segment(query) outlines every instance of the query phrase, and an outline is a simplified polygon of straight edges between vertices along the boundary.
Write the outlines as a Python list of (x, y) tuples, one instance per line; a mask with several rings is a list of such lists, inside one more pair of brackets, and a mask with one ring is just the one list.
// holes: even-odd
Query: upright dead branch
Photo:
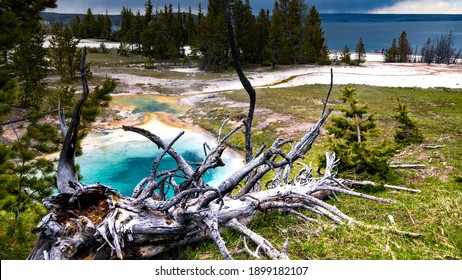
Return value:
[[(323, 99), (323, 106), (321, 115), (319, 119), (309, 132), (304, 135), (300, 141), (295, 144), (287, 155), (285, 155), (277, 148), (274, 154), (282, 155), (283, 159), (277, 162), (268, 160), (270, 158), (264, 158), (265, 163), (258, 166), (260, 166), (251, 176), (246, 182), (244, 187), (238, 193), (234, 198), (240, 198), (250, 192), (260, 179), (271, 170), (277, 169), (276, 175), (273, 183), (277, 185), (282, 174), (286, 179), (292, 168), (292, 164), (305, 155), (311, 148), (321, 131), (322, 126), (329, 116), (333, 109), (327, 109), (328, 102), (333, 85), (333, 75), (331, 69), (331, 77), (330, 88), (324, 101)], [(278, 141), (282, 141), (280, 138)]]
[(81, 96), (74, 110), (69, 127), (67, 125), (61, 108), (58, 109), (60, 126), (64, 135), (64, 140), (63, 147), (61, 151), (57, 171), (57, 188), (60, 193), (73, 193), (75, 186), (79, 185), (76, 172), (75, 163), (75, 154), (79, 131), (80, 129), (80, 117), (83, 106), (89, 94), (89, 90), (87, 80), (87, 75), (85, 67), (86, 53), (86, 48), (84, 48), (82, 52), (82, 56), (80, 68), (83, 91)]
[(242, 84), (249, 96), (249, 108), (247, 117), (244, 122), (245, 126), (245, 141), (246, 159), (245, 157), (247, 163), (251, 161), (253, 157), (252, 130), (252, 125), (256, 103), (256, 94), (255, 90), (243, 72), (239, 57), (239, 51), (236, 44), (236, 41), (233, 29), (232, 20), (229, 2), (228, 0), (225, 1), (226, 16), (226, 20), (228, 32), (228, 39), (233, 60), (234, 65), (237, 73)]

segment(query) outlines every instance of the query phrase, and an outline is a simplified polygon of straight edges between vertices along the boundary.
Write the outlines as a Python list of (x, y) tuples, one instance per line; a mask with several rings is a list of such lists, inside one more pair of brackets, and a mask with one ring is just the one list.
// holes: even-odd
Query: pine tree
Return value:
[(97, 17), (96, 21), (96, 25), (95, 34), (94, 33), (95, 38), (103, 38), (104, 22), (104, 16), (102, 14), (98, 14)]
[(274, 4), (273, 14), (272, 16), (270, 32), (270, 41), (272, 60), (271, 58), (272, 62), (273, 70), (278, 64), (282, 63), (282, 57), (283, 47), (282, 49), (283, 42), (283, 38), (282, 34), (284, 34), (284, 20), (282, 11), (279, 6), (279, 2), (276, 0)]
[(285, 32), (286, 36), (286, 43), (282, 45), (290, 47), (286, 50), (287, 54), (286, 53), (287, 62), (290, 64), (296, 63), (299, 58), (299, 55), (302, 43), (302, 19), (301, 14), (302, 12), (299, 0), (291, 0), (288, 4), (286, 18)]
[(144, 27), (143, 24), (143, 18), (140, 13), (138, 10), (135, 16), (131, 17), (132, 22), (130, 25), (130, 29), (127, 35), (127, 42), (135, 46), (137, 49), (138, 54), (141, 54), (141, 38)]
[(351, 64), (351, 55), (349, 47), (346, 44), (342, 50), (340, 58), (342, 63), (349, 65)]
[(81, 116), (82, 120), (82, 125), (85, 129), (85, 127), (89, 127), (91, 123), (95, 121), (97, 116), (101, 113), (102, 109), (108, 107), (111, 100), (112, 99), (110, 94), (116, 89), (117, 83), (112, 79), (105, 79), (102, 86), (97, 86), (90, 94), (87, 100), (84, 108), (82, 108), (82, 112)]
[(256, 22), (256, 30), (255, 37), (257, 41), (256, 44), (256, 62), (265, 65), (271, 65), (271, 48), (269, 44), (271, 23), (270, 21), (269, 10), (265, 11), (264, 9), (261, 9), (258, 15)]
[(428, 38), (421, 50), (422, 63), (423, 62), (429, 64), (433, 62), (435, 54), (435, 49), (434, 42), (429, 38)]
[(201, 45), (200, 49), (203, 55), (204, 62), (202, 67), (204, 70), (211, 69), (217, 70), (223, 65), (227, 68), (228, 60), (228, 44), (227, 27), (225, 19), (225, 6), (223, 0), (209, 0), (208, 5), (208, 12), (201, 24)]
[(180, 50), (180, 55), (183, 56), (184, 54), (184, 50), (183, 46), (185, 46), (186, 38), (187, 37), (186, 30), (186, 13), (181, 11), (181, 7), (179, 3), (178, 2), (177, 13), (177, 29), (178, 27), (176, 38), (177, 44)]
[(185, 45), (189, 45), (192, 49), (196, 49), (198, 46), (198, 27), (193, 17), (192, 10), (190, 6), (189, 9), (185, 23), (185, 34), (186, 32), (185, 41)]
[(87, 12), (83, 18), (82, 23), (81, 32), (82, 38), (96, 38), (97, 34), (97, 23), (93, 14), (90, 8), (89, 9), (88, 7)]
[(5, 216), (7, 222), (6, 235), (15, 240), (24, 241), (26, 233), (28, 229), (24, 228), (26, 215), (28, 219), (38, 219), (44, 214), (41, 210), (39, 204), (42, 199), (51, 195), (54, 184), (53, 167), (53, 163), (44, 159), (36, 159), (36, 155), (33, 150), (29, 146), (30, 142), (24, 139), (20, 139), (9, 146), (0, 143), (0, 183), (2, 187), (0, 190), (0, 210), (13, 214)]
[(293, 64), (294, 62), (292, 58), (293, 56), (292, 48), (290, 40), (292, 32), (288, 22), (288, 15), (289, 5), (291, 0), (279, 0), (279, 5), (282, 16), (282, 33), (279, 33), (278, 36), (281, 36), (281, 42), (279, 54), (279, 63), (287, 65), (288, 64)]
[[(17, 106), (18, 101), (24, 106), (35, 106), (27, 110), (32, 111), (43, 104), (42, 98), (46, 85), (43, 78), (47, 75), (47, 63), (45, 59), (46, 50), (42, 47), (44, 39), (40, 23), (41, 17), (40, 12), (47, 8), (56, 8), (56, 0), (22, 0), (8, 1), (1, 0), (0, 5), (0, 116), (11, 110), (12, 105)], [(2, 213), (2, 228), (0, 242), (2, 259), (25, 259), (30, 249), (31, 237), (35, 238), (31, 232), (46, 212), (40, 204), (43, 198), (50, 196), (54, 183), (52, 178), (53, 164), (43, 159), (36, 159), (36, 150), (29, 148), (29, 143), (19, 139), (12, 143), (0, 144), (0, 209)], [(22, 253), (12, 250), (12, 246), (19, 247)], [(35, 144), (40, 142), (34, 139)], [(17, 98), (19, 92), (21, 99)], [(48, 132), (47, 128), (42, 132)]]
[(74, 17), (71, 23), (71, 27), (70, 27), (72, 34), (75, 38), (80, 38), (81, 40), (82, 36), (81, 34), (82, 32), (82, 26), (81, 21), (79, 16), (75, 16), (77, 17)]
[(305, 22), (304, 32), (303, 39), (303, 44), (301, 56), (302, 61), (306, 63), (318, 63), (325, 64), (329, 62), (329, 52), (325, 40), (324, 36), (324, 32), (322, 28), (320, 15), (315, 6), (312, 6), (310, 10), (307, 18)]
[(51, 63), (61, 76), (62, 81), (69, 81), (74, 78), (76, 73), (79, 69), (81, 56), (81, 50), (77, 47), (80, 40), (76, 39), (72, 36), (72, 33), (68, 27), (63, 27), (58, 23), (53, 26), (52, 31), (52, 36), (50, 40), (49, 52), (50, 58)]
[(13, 61), (18, 79), (21, 85), (20, 98), (20, 102), (23, 107), (27, 107), (33, 105), (37, 106), (40, 103), (39, 98), (43, 95), (45, 88), (45, 79), (47, 75), (48, 63), (46, 60), (46, 50), (43, 46), (45, 36), (41, 32), (37, 32), (37, 34), (31, 36), (20, 43), (15, 50), (13, 57)]
[(158, 38), (159, 42), (157, 54), (163, 59), (177, 59), (180, 53), (181, 41), (181, 28), (178, 21), (173, 12), (173, 7), (170, 3), (169, 7), (165, 6), (163, 11), (159, 17), (159, 29)]
[(328, 141), (330, 148), (336, 155), (340, 162), (337, 166), (340, 172), (344, 173), (376, 175), (383, 178), (389, 172), (389, 167), (387, 162), (393, 154), (395, 150), (384, 142), (373, 147), (370, 143), (372, 139), (380, 134), (373, 114), (369, 114), (367, 105), (360, 105), (359, 101), (356, 97), (356, 88), (349, 86), (345, 86), (340, 99), (346, 106), (341, 105), (337, 108), (341, 111), (342, 116), (334, 116), (330, 118), (331, 123), (326, 126), (329, 136)]
[(11, 11), (0, 9), (0, 50), (2, 53), (3, 64), (7, 66), (8, 62), (8, 56), (9, 50), (13, 49), (19, 42), (19, 38), (21, 34), (21, 31), (18, 23), (15, 18), (15, 14)]
[(148, 0), (145, 4), (144, 24), (145, 28), (146, 27), (150, 24), (153, 19), (153, 6), (151, 2), (151, 0)]
[(106, 13), (104, 17), (103, 28), (102, 32), (101, 37), (107, 40), (109, 40), (111, 39), (112, 27), (112, 22), (109, 16), (107, 10)]
[(16, 47), (24, 38), (27, 38), (36, 33), (40, 26), (41, 17), (40, 12), (48, 8), (56, 8), (56, 0), (16, 0), (14, 1), (0, 1), (0, 51), (5, 64), (8, 62), (7, 56), (9, 51)]
[(403, 62), (409, 62), (412, 54), (412, 50), (411, 49), (410, 44), (407, 38), (407, 33), (404, 31), (403, 31), (400, 36), (398, 40), (398, 52), (399, 62), (405, 63)]
[(396, 143), (401, 146), (407, 146), (411, 144), (417, 144), (422, 143), (424, 139), (423, 136), (419, 130), (416, 121), (412, 120), (409, 116), (409, 111), (404, 103), (402, 105), (398, 97), (397, 101), (399, 106), (394, 110), (397, 114), (392, 117), (399, 123), (399, 124), (395, 133), (394, 138)]
[[(17, 97), (18, 93), (17, 84), (16, 80), (11, 78), (9, 71), (4, 69), (0, 69), (0, 120), (1, 116), (9, 112), (11, 108), (10, 104), (15, 104), (17, 101)], [(0, 133), (2, 131), (0, 127)]]
[(234, 30), (238, 48), (240, 51), (241, 62), (244, 64), (247, 63), (251, 63), (255, 62), (256, 52), (257, 47), (255, 37), (255, 22), (249, 0), (246, 0), (244, 4), (241, 0), (235, 0), (233, 3), (232, 9), (234, 21)]
[(355, 49), (357, 56), (357, 64), (359, 67), (360, 63), (364, 62), (366, 57), (366, 53), (365, 46), (363, 42), (362, 37), (360, 37), (360, 38), (357, 45)]
[(171, 23), (173, 35), (174, 45), (172, 49), (172, 55), (174, 59), (174, 60), (184, 54), (182, 47), (184, 46), (185, 31), (184, 14), (181, 10), (181, 6), (178, 2), (177, 11), (177, 15), (175, 19), (173, 11), (173, 7), (171, 4), (169, 7), (169, 13), (171, 13)]
[(156, 18), (149, 23), (143, 31), (142, 35), (141, 36), (142, 47), (144, 55), (151, 59), (153, 59), (154, 58), (156, 54), (155, 49), (155, 45), (159, 42), (157, 42), (159, 26), (158, 21)]
[(398, 60), (399, 55), (399, 51), (396, 42), (396, 38), (394, 38), (392, 44), (392, 46), (386, 51), (385, 56), (385, 61), (390, 63), (397, 62)]
[(201, 26), (205, 17), (203, 13), (202, 6), (201, 2), (199, 2), (198, 11), (198, 17), (197, 22), (198, 26)]
[(121, 17), (120, 28), (117, 35), (119, 40), (124, 42), (125, 43), (129, 42), (128, 34), (129, 34), (132, 27), (133, 19), (134, 15), (130, 8), (123, 7), (121, 13)]

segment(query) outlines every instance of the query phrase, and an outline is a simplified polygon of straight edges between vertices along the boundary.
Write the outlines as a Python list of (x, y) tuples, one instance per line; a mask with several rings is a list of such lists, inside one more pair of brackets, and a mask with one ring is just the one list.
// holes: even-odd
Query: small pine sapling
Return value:
[[(341, 111), (342, 116), (334, 116), (330, 118), (331, 123), (326, 127), (329, 134), (328, 143), (329, 147), (339, 160), (338, 171), (342, 173), (358, 175), (376, 175), (383, 178), (388, 173), (389, 169), (388, 161), (396, 150), (385, 142), (376, 145), (372, 145), (371, 140), (376, 137), (380, 136), (380, 131), (377, 126), (374, 113), (369, 115), (367, 105), (360, 105), (359, 101), (356, 97), (356, 88), (347, 85), (342, 92), (340, 100), (347, 104), (345, 106), (341, 105), (337, 108)], [(324, 163), (320, 157), (322, 166)]]
[(409, 111), (404, 103), (402, 105), (398, 97), (397, 99), (398, 103), (398, 107), (394, 111), (398, 113), (392, 117), (399, 123), (397, 127), (397, 131), (395, 132), (394, 139), (396, 143), (400, 146), (407, 146), (413, 144), (419, 144), (423, 142), (424, 138), (417, 126), (417, 122), (411, 119), (408, 115)]

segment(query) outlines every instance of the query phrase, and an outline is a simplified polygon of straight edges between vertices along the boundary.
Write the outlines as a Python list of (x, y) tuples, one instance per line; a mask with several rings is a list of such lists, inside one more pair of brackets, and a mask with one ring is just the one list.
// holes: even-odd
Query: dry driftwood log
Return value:
[[(269, 147), (263, 147), (254, 156), (248, 151), (246, 164), (215, 188), (211, 188), (204, 180), (204, 174), (209, 170), (224, 164), (221, 158), (227, 139), (243, 127), (250, 139), (249, 118), (226, 135), (218, 139), (216, 147), (205, 147), (205, 158), (199, 165), (190, 163), (172, 148), (182, 133), (168, 144), (152, 132), (136, 127), (123, 127), (126, 131), (143, 135), (164, 151), (155, 160), (150, 174), (135, 186), (132, 196), (124, 196), (111, 188), (98, 184), (84, 186), (77, 179), (74, 162), (76, 140), (79, 129), (80, 113), (88, 92), (86, 80), (84, 50), (81, 71), (84, 91), (68, 127), (62, 113), (60, 117), (61, 128), (65, 136), (64, 145), (60, 157), (57, 178), (58, 195), (44, 200), (44, 204), (50, 211), (39, 225), (41, 231), (29, 259), (147, 259), (182, 245), (200, 242), (205, 239), (213, 239), (225, 259), (232, 259), (234, 253), (229, 251), (221, 235), (221, 229), (228, 228), (236, 230), (258, 247), (256, 252), (251, 251), (244, 240), (243, 249), (234, 254), (244, 252), (255, 258), (260, 258), (259, 252), (271, 259), (288, 259), (287, 249), (290, 244), (288, 238), (280, 251), (262, 236), (248, 228), (246, 224), (259, 212), (271, 213), (271, 209), (280, 209), (297, 216), (308, 223), (318, 223), (321, 217), (326, 217), (334, 223), (341, 225), (351, 223), (367, 226), (340, 211), (323, 200), (329, 194), (340, 193), (383, 203), (392, 203), (388, 200), (356, 192), (350, 187), (359, 183), (335, 177), (335, 155), (327, 154), (327, 166), (323, 176), (318, 178), (313, 177), (311, 167), (299, 162), (307, 153), (320, 133), (321, 127), (332, 111), (327, 106), (330, 90), (323, 102), (323, 108), (317, 123), (298, 141), (278, 139)], [(167, 153), (176, 161), (177, 166), (171, 170), (158, 170), (159, 163)], [(263, 189), (260, 185), (262, 176), (274, 170), (274, 177)], [(239, 63), (236, 63), (240, 77), (247, 88), (251, 86), (240, 68)], [(291, 172), (297, 162), (303, 167), (296, 175)], [(387, 229), (398, 234), (419, 235), (400, 231), (394, 228)], [(289, 153), (284, 153), (282, 148), (291, 145)], [(173, 191), (173, 198), (165, 195)], [(368, 226), (373, 228), (385, 229), (375, 226)], [(228, 33), (233, 34), (231, 26)], [(233, 58), (238, 62), (238, 55)], [(251, 104), (255, 97), (251, 97)]]

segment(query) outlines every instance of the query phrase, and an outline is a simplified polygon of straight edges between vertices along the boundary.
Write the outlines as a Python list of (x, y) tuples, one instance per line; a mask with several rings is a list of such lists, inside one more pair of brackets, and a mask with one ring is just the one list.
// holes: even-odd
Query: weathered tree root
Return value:
[[(326, 217), (339, 225), (352, 224), (371, 229), (388, 231), (411, 236), (419, 236), (419, 234), (401, 231), (394, 228), (372, 226), (355, 220), (316, 196), (321, 191), (337, 192), (383, 203), (390, 203), (392, 201), (337, 187), (335, 181), (325, 176), (321, 178), (311, 178), (308, 182), (283, 185), (245, 195), (238, 200), (227, 196), (223, 198), (222, 204), (213, 202), (206, 208), (198, 208), (199, 197), (189, 198), (186, 204), (172, 203), (177, 197), (164, 201), (147, 198), (141, 203), (135, 203), (136, 198), (123, 196), (112, 189), (98, 184), (86, 187), (74, 195), (64, 193), (46, 200), (45, 204), (50, 210), (50, 214), (45, 217), (41, 225), (42, 229), (36, 248), (30, 255), (30, 259), (105, 259), (109, 258), (142, 259), (154, 257), (160, 253), (178, 246), (193, 243), (209, 237), (216, 242), (225, 259), (232, 259), (232, 253), (228, 250), (220, 232), (224, 227), (235, 229), (255, 243), (266, 257), (277, 259), (288, 259), (286, 243), (285, 250), (279, 251), (263, 237), (247, 228), (245, 224), (259, 211), (266, 211), (270, 209), (282, 209), (313, 222), (319, 221), (299, 213), (295, 209), (306, 209), (320, 216)], [(214, 191), (207, 190), (203, 195)], [(166, 205), (172, 205), (166, 211)], [(259, 256), (256, 252), (250, 256)]]

